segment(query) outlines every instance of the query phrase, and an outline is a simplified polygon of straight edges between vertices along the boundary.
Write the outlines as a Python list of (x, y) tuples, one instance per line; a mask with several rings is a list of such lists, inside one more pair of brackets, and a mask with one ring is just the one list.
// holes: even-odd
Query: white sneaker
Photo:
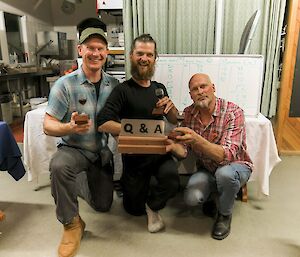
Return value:
[(165, 227), (164, 223), (160, 215), (157, 211), (153, 211), (146, 203), (146, 211), (148, 219), (148, 231), (151, 233), (155, 233), (161, 230)]

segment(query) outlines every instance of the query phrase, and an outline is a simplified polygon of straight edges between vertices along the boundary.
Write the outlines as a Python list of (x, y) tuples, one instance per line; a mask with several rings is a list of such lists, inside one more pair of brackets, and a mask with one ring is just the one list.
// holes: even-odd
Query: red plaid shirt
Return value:
[(220, 145), (224, 148), (225, 156), (224, 160), (220, 164), (206, 157), (204, 153), (196, 150), (194, 151), (197, 157), (197, 168), (203, 167), (214, 173), (218, 167), (226, 165), (232, 162), (245, 164), (252, 169), (253, 165), (248, 153), (247, 154), (246, 139), (246, 134), (243, 110), (234, 103), (216, 97), (216, 105), (210, 121), (206, 127), (201, 122), (199, 113), (194, 109), (194, 105), (185, 108), (185, 119), (182, 125), (192, 129), (208, 141), (212, 143)]

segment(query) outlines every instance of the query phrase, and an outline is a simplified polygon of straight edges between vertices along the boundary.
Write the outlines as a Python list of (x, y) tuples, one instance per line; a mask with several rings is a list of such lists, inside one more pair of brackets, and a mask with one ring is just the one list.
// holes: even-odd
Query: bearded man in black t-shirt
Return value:
[[(115, 136), (119, 135), (121, 128), (120, 120), (125, 118), (130, 119), (158, 119), (162, 120), (164, 115), (170, 123), (176, 124), (178, 111), (171, 100), (169, 99), (167, 91), (164, 85), (155, 81), (151, 81), (155, 68), (155, 63), (157, 56), (156, 43), (149, 34), (143, 34), (133, 41), (130, 54), (132, 78), (117, 86), (112, 92), (101, 112), (98, 116), (99, 131), (110, 133)], [(148, 228), (149, 232), (158, 232), (164, 228), (164, 223), (158, 211), (165, 207), (167, 201), (177, 193), (179, 186), (179, 178), (175, 161), (173, 155), (180, 158), (184, 158), (186, 154), (184, 147), (169, 140), (167, 147), (167, 154), (163, 155), (155, 154), (122, 154), (123, 168), (121, 183), (123, 190), (123, 204), (126, 211), (135, 216), (147, 214), (148, 218)], [(156, 88), (161, 88), (164, 92), (164, 97), (159, 100), (155, 94)], [(163, 113), (155, 116), (152, 112), (154, 108), (160, 108), (163, 107)], [(153, 176), (157, 180), (155, 184), (150, 186), (150, 181)]]

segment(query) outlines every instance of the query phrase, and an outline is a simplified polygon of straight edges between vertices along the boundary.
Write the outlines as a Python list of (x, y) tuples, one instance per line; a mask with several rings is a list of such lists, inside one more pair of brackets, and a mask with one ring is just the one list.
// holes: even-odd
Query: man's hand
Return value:
[(177, 143), (174, 141), (170, 139), (167, 139), (166, 144), (167, 142), (166, 148), (166, 152), (170, 152), (178, 158), (181, 159), (186, 158), (187, 154), (187, 150), (185, 146), (181, 144)]
[(186, 144), (192, 145), (196, 143), (199, 139), (200, 135), (198, 134), (193, 130), (187, 127), (178, 127), (173, 130), (176, 134), (175, 138), (174, 139), (179, 142)]
[(92, 120), (89, 119), (87, 123), (82, 125), (79, 125), (75, 123), (75, 117), (79, 115), (78, 112), (73, 112), (71, 116), (71, 118), (70, 122), (64, 123), (52, 116), (47, 113), (45, 115), (43, 126), (44, 132), (46, 135), (60, 137), (72, 134), (83, 134), (88, 132), (92, 124)]
[(156, 105), (157, 108), (162, 107), (164, 107), (164, 114), (168, 114), (170, 110), (174, 107), (175, 107), (173, 103), (169, 97), (166, 96), (164, 97), (157, 102)]
[(167, 119), (170, 123), (175, 124), (177, 123), (177, 116), (178, 112), (174, 104), (169, 97), (165, 96), (156, 103), (156, 107), (159, 108), (164, 108), (163, 112)]
[(71, 116), (70, 126), (72, 133), (77, 134), (84, 134), (88, 132), (92, 124), (92, 123), (91, 119), (88, 119), (88, 122), (84, 124), (76, 124), (76, 117), (81, 116), (77, 113), (79, 112), (73, 112)]
[(219, 163), (220, 163), (225, 160), (224, 159), (225, 155), (224, 148), (220, 145), (213, 143), (210, 142), (190, 128), (184, 127), (179, 127), (172, 130), (176, 133), (181, 133), (181, 135), (177, 135), (175, 138), (175, 142), (184, 143), (182, 144), (190, 145), (192, 149), (195, 153), (203, 153), (208, 158), (210, 158), (215, 161)]

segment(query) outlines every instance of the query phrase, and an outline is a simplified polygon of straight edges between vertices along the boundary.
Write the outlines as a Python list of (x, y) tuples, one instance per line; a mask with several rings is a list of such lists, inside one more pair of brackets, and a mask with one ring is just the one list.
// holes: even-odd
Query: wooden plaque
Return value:
[(166, 143), (167, 137), (149, 137), (127, 136), (119, 136), (118, 145), (118, 149), (119, 153), (138, 154), (166, 154)]
[(136, 154), (166, 154), (166, 146), (167, 136), (164, 135), (164, 129), (165, 125), (163, 120), (154, 120), (132, 119), (123, 119), (121, 122), (121, 132), (118, 141), (118, 149), (119, 153)]

